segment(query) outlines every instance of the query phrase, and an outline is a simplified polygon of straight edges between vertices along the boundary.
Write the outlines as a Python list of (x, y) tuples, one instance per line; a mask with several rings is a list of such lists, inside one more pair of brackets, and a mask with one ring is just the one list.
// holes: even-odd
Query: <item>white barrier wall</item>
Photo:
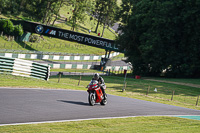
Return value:
[(30, 77), (41, 79), (48, 80), (50, 75), (50, 66), (48, 65), (37, 63), (30, 61), (19, 59), (6, 57), (0, 56), (0, 74), (3, 73), (15, 75), (19, 76)]

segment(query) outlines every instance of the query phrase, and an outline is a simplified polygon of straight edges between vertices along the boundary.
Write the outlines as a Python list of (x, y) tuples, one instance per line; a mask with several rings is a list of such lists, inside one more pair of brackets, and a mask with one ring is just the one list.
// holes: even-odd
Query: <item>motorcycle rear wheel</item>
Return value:
[(93, 106), (94, 106), (96, 100), (95, 99), (95, 94), (93, 93), (89, 93), (88, 100), (90, 105)]
[(99, 103), (102, 105), (106, 105), (107, 103), (107, 95), (106, 93), (104, 99)]

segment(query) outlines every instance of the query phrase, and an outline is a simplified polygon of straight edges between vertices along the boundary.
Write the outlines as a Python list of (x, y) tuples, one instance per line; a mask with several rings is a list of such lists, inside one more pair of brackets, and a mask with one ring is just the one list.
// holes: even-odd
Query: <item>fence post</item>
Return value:
[(147, 89), (146, 96), (148, 96), (150, 88), (150, 85)]
[(62, 72), (57, 73), (59, 74), (58, 84), (60, 81), (60, 80)]
[(80, 76), (80, 80), (79, 78), (78, 87), (80, 84), (81, 78), (81, 74)]
[(199, 96), (200, 95), (198, 95), (196, 103), (196, 106), (198, 106)]
[(124, 92), (126, 90), (127, 82), (125, 82), (124, 87), (122, 90)]
[(126, 88), (126, 83), (127, 85), (126, 78), (127, 74), (125, 74), (124, 83), (124, 88), (121, 90), (124, 92)]
[(175, 90), (173, 90), (172, 93), (171, 102), (173, 99), (173, 95), (174, 97)]

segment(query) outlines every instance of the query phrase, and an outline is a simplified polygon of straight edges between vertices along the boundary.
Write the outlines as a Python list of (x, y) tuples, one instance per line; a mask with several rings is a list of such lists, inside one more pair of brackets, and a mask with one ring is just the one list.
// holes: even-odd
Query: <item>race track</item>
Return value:
[(105, 107), (98, 104), (94, 106), (89, 106), (88, 101), (88, 95), (86, 91), (61, 90), (30, 89), (26, 88), (25, 89), (15, 88), (0, 88), (0, 125), (7, 124), (35, 122), (55, 121), (68, 120), (84, 119), (97, 118), (114, 117), (135, 116), (141, 116), (174, 115), (200, 115), (200, 111), (179, 107), (157, 103), (128, 98), (121, 97), (110, 95), (108, 95), (108, 103)]

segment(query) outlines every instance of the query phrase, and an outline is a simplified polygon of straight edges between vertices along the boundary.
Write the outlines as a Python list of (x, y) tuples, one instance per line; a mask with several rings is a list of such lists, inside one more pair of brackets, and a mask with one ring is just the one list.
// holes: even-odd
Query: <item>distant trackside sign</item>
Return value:
[(79, 43), (96, 47), (104, 49), (111, 51), (115, 51), (120, 52), (118, 46), (116, 45), (114, 40), (111, 40), (99, 37), (93, 36), (86, 34), (75, 32), (68, 30), (66, 30), (54, 27), (44, 25), (32, 22), (27, 21), (23, 21), (22, 24), (25, 32), (26, 31), (33, 33), (41, 34), (41, 35), (53, 37), (70, 41), (78, 42)]

